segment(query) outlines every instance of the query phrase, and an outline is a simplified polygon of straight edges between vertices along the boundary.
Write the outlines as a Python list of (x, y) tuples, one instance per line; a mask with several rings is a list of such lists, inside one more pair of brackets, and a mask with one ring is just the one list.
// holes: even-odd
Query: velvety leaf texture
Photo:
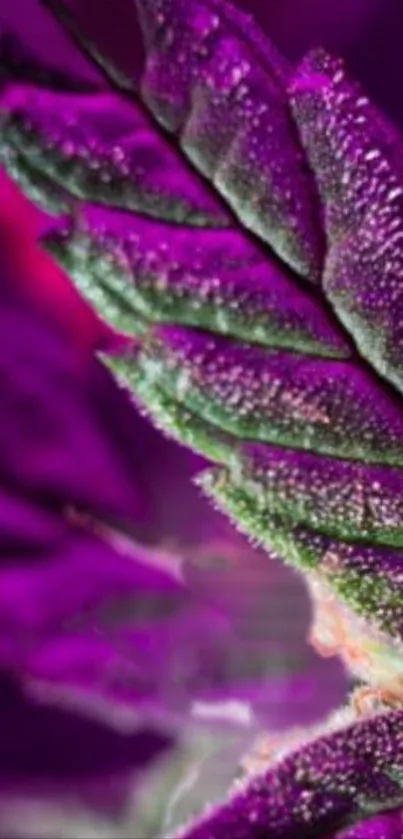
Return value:
[[(219, 810), (209, 813), (180, 834), (180, 839), (286, 839), (315, 839), (335, 835), (338, 830), (371, 815), (375, 808), (379, 811), (391, 809), (402, 801), (402, 790), (399, 783), (402, 769), (402, 711), (397, 711), (361, 722), (326, 735), (293, 753), (271, 768), (266, 775), (254, 778), (246, 788), (232, 798)], [(361, 825), (359, 836), (365, 838), (365, 826)]]
[(294, 267), (310, 279), (316, 279), (321, 266), (322, 246), (314, 199), (314, 186), (306, 171), (297, 136), (291, 121), (284, 94), (289, 75), (288, 67), (270, 43), (262, 35), (250, 19), (225, 2), (191, 3), (181, 0), (141, 2), (137, 3), (144, 32), (147, 60), (142, 85), (143, 97), (159, 121), (179, 136), (180, 145), (199, 170), (209, 178), (234, 209), (245, 226), (260, 236)]
[(178, 163), (177, 156), (151, 129), (148, 118), (141, 110), (109, 93), (99, 93), (92, 96), (57, 93), (22, 86), (10, 89), (10, 102), (5, 94), (2, 104), (6, 114), (12, 114), (11, 119), (3, 122), (2, 133), (6, 141), (21, 155), (27, 167), (40, 172), (79, 199), (89, 199), (192, 225), (226, 225), (226, 212), (209, 192), (199, 193), (190, 175)]
[(292, 106), (309, 162), (314, 169), (325, 213), (325, 224), (329, 245), (323, 279), (323, 288), (342, 321), (352, 333), (363, 355), (402, 392), (402, 364), (403, 186), (402, 141), (396, 131), (368, 100), (358, 85), (351, 83), (342, 64), (319, 52), (308, 56), (295, 75), (291, 88)]
[[(232, 224), (230, 229), (196, 229), (171, 225), (166, 221), (155, 221), (86, 203), (81, 209), (79, 219), (72, 224), (62, 219), (47, 237), (46, 244), (74, 275), (79, 283), (85, 283), (92, 265), (110, 297), (117, 293), (122, 299), (122, 317), (128, 309), (148, 320), (182, 323), (268, 346), (283, 347), (332, 358), (349, 357), (351, 350), (348, 342), (331, 318), (327, 321), (321, 304), (304, 289), (296, 287), (289, 270), (263, 254), (259, 247)], [(196, 182), (199, 193), (203, 194), (205, 185)], [(86, 293), (91, 294), (91, 283), (87, 283)], [(116, 326), (124, 328), (116, 319)]]
[[(222, 0), (136, 0), (146, 56), (140, 84), (125, 82), (113, 68), (101, 89), (69, 89), (41, 74), (17, 72), (6, 49), (0, 99), (1, 162), (31, 197), (51, 214), (43, 242), (94, 306), (127, 340), (103, 361), (130, 384), (138, 402), (160, 428), (214, 462), (197, 479), (206, 493), (251, 537), (306, 574), (316, 603), (335, 603), (352, 645), (341, 652), (354, 673), (384, 693), (385, 704), (401, 704), (403, 668), (403, 407), (401, 399), (403, 143), (396, 130), (348, 77), (343, 64), (320, 50), (310, 53), (298, 68), (290, 67), (250, 18)], [(342, 829), (347, 837), (379, 835), (354, 833), (356, 823), (402, 804), (401, 709), (331, 731), (277, 762), (217, 810), (184, 830), (185, 839), (329, 839)], [(164, 629), (158, 642), (172, 667)], [(50, 523), (35, 520), (39, 542)], [(51, 0), (65, 21), (66, 8)], [(94, 57), (97, 49), (78, 36)]]

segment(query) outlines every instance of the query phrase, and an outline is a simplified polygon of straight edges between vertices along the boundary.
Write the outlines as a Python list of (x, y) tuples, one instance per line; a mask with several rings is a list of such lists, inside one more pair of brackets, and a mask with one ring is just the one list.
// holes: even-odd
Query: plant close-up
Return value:
[(0, 425), (0, 705), (4, 707), (4, 755), (0, 764), (0, 837), (71, 836), (174, 839), (403, 839), (403, 75), (399, 50), (403, 28), (393, 0), (321, 4), (314, 0), (117, 0), (99, 3), (98, 14), (86, 0), (17, 0), (15, 13), (0, 0), (0, 367), (2, 378)]

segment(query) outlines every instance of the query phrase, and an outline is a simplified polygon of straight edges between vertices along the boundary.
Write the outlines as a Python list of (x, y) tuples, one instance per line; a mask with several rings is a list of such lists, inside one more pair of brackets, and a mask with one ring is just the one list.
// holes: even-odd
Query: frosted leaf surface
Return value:
[(296, 73), (291, 86), (291, 99), (293, 111), (308, 158), (315, 175), (324, 209), (326, 230), (329, 245), (323, 277), (323, 288), (341, 320), (353, 336), (361, 352), (378, 371), (402, 391), (403, 387), (402, 363), (403, 357), (403, 185), (402, 140), (396, 130), (367, 98), (358, 85), (350, 80), (342, 63), (317, 50), (307, 56)]
[(286, 97), (289, 68), (266, 37), (254, 25), (252, 19), (229, 4), (215, 0), (193, 3), (182, 0), (137, 0), (147, 59), (142, 84), (143, 97), (158, 120), (178, 136), (180, 144), (197, 168), (208, 178), (229, 203), (243, 224), (266, 242), (290, 265), (305, 277), (317, 281), (322, 266), (323, 242), (315, 198), (314, 185), (305, 167), (297, 134), (291, 120)]

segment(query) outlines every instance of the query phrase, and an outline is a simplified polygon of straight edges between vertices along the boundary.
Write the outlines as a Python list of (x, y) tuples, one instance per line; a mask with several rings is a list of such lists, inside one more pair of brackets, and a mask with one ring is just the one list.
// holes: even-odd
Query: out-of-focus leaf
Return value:
[[(215, 602), (150, 564), (150, 559), (138, 552), (78, 531), (65, 536), (63, 548), (30, 567), (20, 566), (3, 571), (0, 604), (2, 635), (0, 646), (0, 662), (18, 674), (22, 673), (61, 699), (65, 696), (105, 704), (113, 718), (120, 708), (144, 719), (181, 727), (185, 719), (189, 725), (194, 702), (243, 702), (249, 710), (250, 725), (278, 716), (277, 707), (292, 690), (294, 696), (291, 715), (298, 719), (312, 699), (313, 684), (322, 677), (313, 659), (285, 647), (269, 625), (254, 636), (251, 619), (249, 635), (242, 626), (242, 608), (220, 599)], [(322, 697), (326, 705), (335, 698), (330, 694)]]
[(72, 505), (96, 515), (110, 517), (124, 521), (135, 520), (140, 508), (140, 499), (114, 441), (102, 432), (92, 401), (107, 373), (95, 359), (86, 368), (72, 346), (45, 321), (26, 306), (3, 300), (1, 308), (0, 371), (2, 386), (2, 405), (0, 425), (0, 471), (4, 484), (21, 492), (35, 503), (45, 505), (49, 511), (58, 511)]
[(15, 797), (65, 804), (88, 806), (89, 810), (107, 814), (124, 808), (130, 789), (134, 789), (138, 774), (173, 745), (173, 740), (166, 732), (154, 730), (133, 722), (123, 730), (81, 710), (53, 707), (49, 703), (37, 701), (32, 695), (22, 691), (14, 680), (2, 672), (0, 681), (1, 735), (2, 745), (0, 767), (0, 795), (1, 829), (5, 826), (7, 805), (11, 806)]

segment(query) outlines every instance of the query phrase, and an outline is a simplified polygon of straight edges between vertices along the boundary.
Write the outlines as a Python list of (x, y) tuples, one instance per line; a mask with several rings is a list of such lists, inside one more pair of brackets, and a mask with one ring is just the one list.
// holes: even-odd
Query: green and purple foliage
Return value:
[[(144, 50), (139, 73), (131, 77), (99, 52), (62, 1), (46, 3), (95, 64), (92, 80), (55, 74), (18, 53), (9, 38), (3, 41), (0, 159), (25, 192), (49, 214), (42, 243), (114, 331), (95, 347), (108, 367), (129, 385), (138, 404), (158, 427), (202, 456), (197, 483), (248, 537), (304, 574), (315, 602), (316, 645), (324, 650), (334, 644), (354, 674), (370, 686), (371, 704), (363, 719), (356, 719), (361, 699), (286, 748), (273, 748), (269, 768), (243, 784), (222, 804), (177, 834), (186, 839), (398, 839), (403, 833), (403, 687), (403, 377), (403, 141), (395, 127), (368, 98), (341, 61), (317, 47), (295, 66), (284, 59), (253, 19), (225, 0), (136, 0)], [(206, 654), (199, 642), (213, 625), (211, 669), (202, 672), (211, 693), (220, 681), (220, 649), (232, 627), (220, 625), (221, 616), (184, 596), (181, 584), (169, 578), (176, 609), (160, 626), (121, 634), (128, 662), (116, 664), (118, 691), (128, 689), (121, 672), (148, 672), (144, 685), (137, 679), (135, 705), (154, 719), (165, 710), (177, 722), (191, 694), (204, 695), (198, 665), (188, 674), (189, 659)], [(101, 542), (100, 551), (114, 548), (102, 538), (107, 526), (123, 529), (134, 516), (129, 484), (115, 499), (113, 481), (100, 473), (89, 497), (73, 472), (64, 503), (102, 523), (104, 530), (81, 536)], [(99, 644), (96, 678), (112, 692), (115, 649), (106, 655), (103, 638), (90, 638), (91, 656), (80, 638), (76, 667), (94, 661), (93, 644)], [(93, 448), (83, 440), (73, 454), (80, 474)], [(169, 694), (179, 674), (184, 707)], [(130, 432), (125, 431), (121, 462), (131, 457)], [(46, 668), (58, 667), (58, 650), (44, 658)], [(101, 602), (103, 584), (88, 564), (88, 581), (96, 579)], [(111, 376), (97, 359), (96, 376)], [(327, 620), (335, 619), (329, 643)], [(153, 651), (153, 666), (141, 662)]]

